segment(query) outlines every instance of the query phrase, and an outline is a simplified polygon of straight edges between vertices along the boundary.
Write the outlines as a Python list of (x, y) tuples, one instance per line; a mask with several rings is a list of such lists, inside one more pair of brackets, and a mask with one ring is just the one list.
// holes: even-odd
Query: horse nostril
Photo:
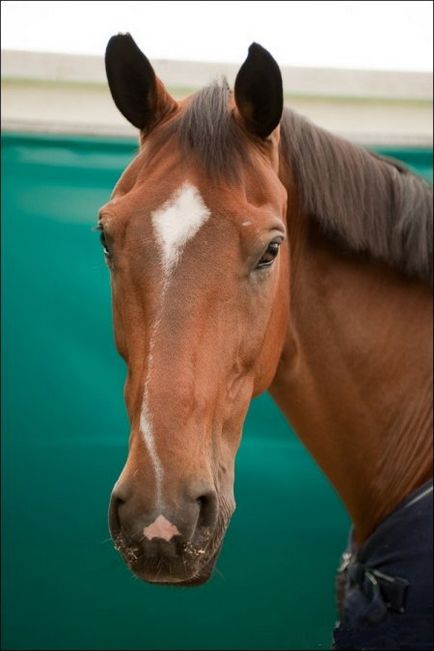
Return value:
[(197, 500), (199, 507), (199, 516), (197, 524), (197, 528), (212, 528), (215, 524), (217, 517), (217, 499), (215, 491), (210, 491), (205, 494), (200, 496)]
[(120, 513), (119, 513), (121, 506), (125, 503), (124, 499), (115, 494), (112, 494), (110, 502), (109, 513), (109, 524), (112, 535), (115, 536), (120, 532), (121, 528)]

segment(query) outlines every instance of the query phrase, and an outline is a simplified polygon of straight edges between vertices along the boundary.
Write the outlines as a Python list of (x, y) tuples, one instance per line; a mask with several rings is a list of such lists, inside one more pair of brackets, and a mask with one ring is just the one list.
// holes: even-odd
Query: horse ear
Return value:
[(129, 33), (112, 36), (108, 42), (105, 54), (105, 65), (109, 88), (116, 106), (128, 121), (145, 133), (149, 132), (161, 119), (165, 114), (176, 107), (176, 102), (166, 91), (163, 84), (157, 77), (147, 57), (142, 53)]
[(248, 131), (262, 138), (267, 138), (280, 122), (283, 109), (283, 88), (281, 72), (278, 65), (270, 53), (257, 43), (253, 43), (249, 48), (247, 58), (239, 70), (235, 83), (235, 102), (240, 115)]

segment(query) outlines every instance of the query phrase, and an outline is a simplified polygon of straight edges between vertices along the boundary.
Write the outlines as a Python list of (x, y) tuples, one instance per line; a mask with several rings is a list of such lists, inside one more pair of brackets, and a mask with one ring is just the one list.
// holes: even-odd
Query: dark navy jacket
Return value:
[(409, 495), (378, 527), (356, 552), (349, 550), (344, 554), (344, 566), (345, 585), (341, 618), (334, 631), (334, 649), (365, 649), (416, 650), (423, 651), (433, 649), (433, 496), (431, 480)]

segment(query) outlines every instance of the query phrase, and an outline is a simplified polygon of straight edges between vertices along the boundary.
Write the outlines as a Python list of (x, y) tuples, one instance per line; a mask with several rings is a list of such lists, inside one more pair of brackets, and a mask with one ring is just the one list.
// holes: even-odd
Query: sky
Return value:
[(2, 2), (1, 31), (1, 49), (11, 49), (103, 55), (108, 39), (118, 32), (130, 32), (139, 46), (150, 59), (190, 60), (239, 63), (245, 59), (248, 47), (254, 40), (267, 48), (281, 65), (369, 69), (433, 71), (433, 3), (429, 1), (280, 1), (136, 1), (8, 1)]

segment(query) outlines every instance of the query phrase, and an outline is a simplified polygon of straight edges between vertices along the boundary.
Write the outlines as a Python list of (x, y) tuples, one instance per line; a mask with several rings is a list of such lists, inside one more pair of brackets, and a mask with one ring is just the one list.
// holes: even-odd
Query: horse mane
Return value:
[[(377, 155), (321, 129), (293, 111), (285, 108), (281, 122), (281, 145), (283, 154), (295, 177), (302, 210), (316, 220), (323, 232), (348, 249), (379, 259), (409, 275), (432, 282), (433, 276), (432, 256), (433, 252), (432, 188), (427, 182), (411, 173), (400, 163)], [(166, 124), (154, 145), (156, 149), (168, 136), (176, 135), (187, 157), (197, 156), (211, 178), (238, 179), (241, 169), (254, 164), (249, 155), (244, 133), (231, 117), (228, 107), (231, 90), (224, 80), (206, 87), (193, 96), (184, 113), (177, 119)]]
[(424, 180), (414, 175), (400, 163), (377, 155), (323, 130), (289, 109), (285, 109), (281, 123), (281, 139), (284, 156), (295, 176), (302, 209), (315, 219), (325, 234), (335, 238), (350, 250), (365, 253), (383, 261), (411, 276), (433, 282), (433, 240), (432, 187)]

